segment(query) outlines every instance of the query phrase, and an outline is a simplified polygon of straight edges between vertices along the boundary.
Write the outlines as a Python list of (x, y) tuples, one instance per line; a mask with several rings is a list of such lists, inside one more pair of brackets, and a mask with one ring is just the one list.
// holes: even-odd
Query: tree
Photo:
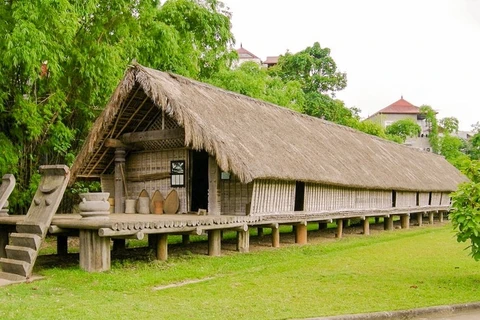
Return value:
[(0, 5), (0, 67), (2, 74), (0, 81), (0, 144), (4, 156), (0, 163), (0, 174), (15, 173), (17, 180), (15, 192), (10, 198), (11, 207), (18, 213), (25, 212), (39, 180), (37, 169), (41, 163), (64, 163), (71, 164), (89, 129), (92, 121), (101, 111), (130, 61), (135, 58), (143, 64), (167, 71), (173, 71), (196, 78), (207, 77), (210, 71), (227, 64), (231, 56), (229, 47), (233, 40), (229, 18), (222, 9), (221, 2), (214, 0), (170, 0), (161, 5), (159, 1), (118, 0), (48, 1), (33, 0), (29, 1), (3, 1)]
[(427, 123), (428, 124), (430, 128), (429, 139), (430, 144), (434, 153), (438, 153), (440, 148), (439, 143), (438, 130), (438, 126), (436, 116), (436, 112), (430, 106), (426, 105), (422, 105), (420, 108), (420, 112), (425, 116)]
[(457, 191), (452, 194), (452, 209), (450, 216), (454, 230), (456, 230), (457, 242), (464, 242), (469, 241), (470, 254), (476, 261), (480, 260), (480, 161), (472, 161), (469, 167), (464, 171), (471, 181), (460, 185)]
[(453, 117), (447, 117), (440, 120), (440, 126), (447, 132), (451, 134), (453, 133), (457, 133), (459, 129), (459, 121), (457, 118)]
[(222, 88), (255, 98), (263, 100), (301, 112), (304, 112), (303, 108), (305, 99), (304, 94), (298, 81), (284, 81), (277, 76), (273, 76), (268, 73), (266, 69), (261, 67), (253, 62), (245, 62), (237, 68), (233, 70), (227, 68), (217, 73), (207, 80), (212, 84)]
[(389, 135), (397, 136), (401, 139), (402, 143), (409, 137), (413, 137), (418, 136), (421, 132), (421, 128), (414, 120), (406, 118), (408, 119), (402, 119), (397, 121), (386, 127), (385, 133)]

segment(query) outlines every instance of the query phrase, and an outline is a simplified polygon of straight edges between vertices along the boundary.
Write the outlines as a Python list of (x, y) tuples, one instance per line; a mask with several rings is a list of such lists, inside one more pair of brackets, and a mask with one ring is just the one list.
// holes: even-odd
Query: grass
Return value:
[[(456, 243), (450, 225), (440, 227), (425, 227), (381, 233), (367, 237), (351, 235), (337, 241), (324, 241), (304, 246), (289, 246), (279, 249), (267, 249), (247, 254), (229, 254), (215, 258), (193, 254), (176, 255), (167, 262), (122, 260), (114, 260), (111, 271), (99, 274), (91, 274), (81, 271), (75, 263), (65, 268), (48, 267), (35, 271), (47, 277), (42, 281), (0, 288), (0, 319), (75, 319), (96, 318), (129, 319), (133, 318), (160, 319), (276, 319), (309, 317), (403, 309), (479, 301), (480, 268), (464, 249), (465, 245)], [(161, 290), (155, 288), (172, 284), (181, 285)], [(191, 280), (204, 280), (199, 282), (187, 283)]]

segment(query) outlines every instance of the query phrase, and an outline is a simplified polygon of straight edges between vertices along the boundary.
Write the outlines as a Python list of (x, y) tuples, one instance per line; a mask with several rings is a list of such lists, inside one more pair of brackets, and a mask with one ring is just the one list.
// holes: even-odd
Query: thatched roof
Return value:
[(76, 176), (82, 177), (95, 176), (113, 171), (114, 162), (114, 149), (104, 147), (104, 139), (118, 136), (123, 133), (149, 130), (156, 118), (164, 112), (175, 120), (185, 130), (185, 145), (192, 149), (205, 150), (214, 157), (222, 170), (232, 172), (244, 182), (249, 182), (255, 179), (270, 179), (291, 180), (374, 189), (425, 191), (455, 191), (458, 184), (467, 179), (441, 156), (417, 150), (381, 139), (358, 131), (265, 102), (227, 91), (173, 74), (161, 72), (136, 64), (129, 68), (102, 114), (98, 118), (72, 168), (73, 181)]

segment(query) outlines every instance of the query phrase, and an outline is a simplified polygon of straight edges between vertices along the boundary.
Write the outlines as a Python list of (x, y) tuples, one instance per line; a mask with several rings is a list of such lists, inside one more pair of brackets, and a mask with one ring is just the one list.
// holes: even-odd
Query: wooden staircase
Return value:
[(57, 210), (62, 198), (69, 179), (70, 173), (68, 167), (63, 165), (49, 165), (40, 167), (40, 171), (42, 176), (40, 183), (26, 217), (23, 222), (18, 222), (16, 226), (16, 233), (12, 233), (10, 236), (11, 245), (5, 246), (6, 258), (0, 258), (0, 264), (2, 271), (0, 274), (0, 279), (4, 279), (10, 281), (25, 281), (31, 276), (34, 264), (53, 217)]

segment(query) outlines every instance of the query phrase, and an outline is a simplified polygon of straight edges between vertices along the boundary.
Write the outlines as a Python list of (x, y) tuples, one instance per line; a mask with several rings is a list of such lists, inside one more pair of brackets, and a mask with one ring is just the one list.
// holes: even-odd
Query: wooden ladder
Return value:
[(16, 233), (10, 234), (11, 245), (5, 246), (6, 258), (0, 258), (0, 264), (2, 271), (0, 274), (0, 279), (12, 281), (25, 281), (31, 276), (34, 264), (38, 255), (41, 245), (46, 235), (54, 215), (57, 210), (62, 198), (69, 180), (70, 174), (68, 167), (63, 165), (46, 165), (40, 167), (40, 172), (42, 176), (40, 183), (24, 221), (16, 223)]

